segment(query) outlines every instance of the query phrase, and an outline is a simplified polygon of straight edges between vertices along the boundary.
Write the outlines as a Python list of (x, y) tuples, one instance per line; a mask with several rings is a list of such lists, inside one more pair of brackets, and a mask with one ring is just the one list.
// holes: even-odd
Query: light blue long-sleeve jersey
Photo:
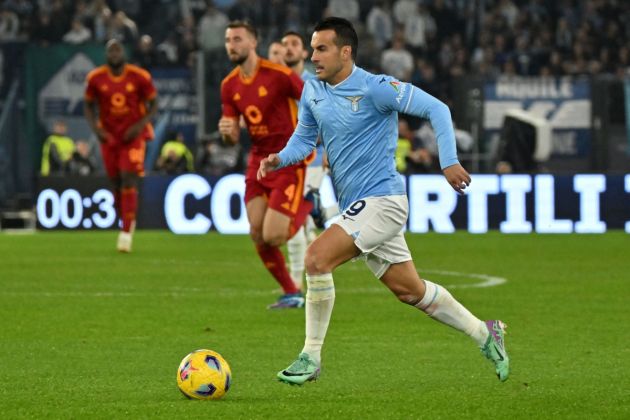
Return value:
[(401, 82), (390, 76), (372, 74), (354, 65), (351, 75), (342, 82), (334, 86), (317, 79), (306, 81), (302, 95), (297, 127), (285, 148), (279, 152), (282, 167), (293, 164), (305, 158), (314, 148), (319, 132), (329, 159), (331, 177), (337, 193), (341, 210), (345, 209), (356, 200), (369, 197), (406, 194), (405, 187), (396, 170), (394, 157), (398, 138), (398, 112), (429, 119), (435, 131), (438, 144), (440, 163), (442, 169), (458, 163), (453, 126), (449, 109), (445, 104), (413, 85)]
[[(311, 162), (309, 164), (310, 167), (319, 167), (323, 166), (323, 158), (324, 150), (323, 143), (319, 142), (316, 148), (316, 155), (315, 159)], [(317, 76), (313, 73), (305, 69), (304, 69), (301, 75), (302, 80), (306, 82), (309, 80), (317, 80)]]

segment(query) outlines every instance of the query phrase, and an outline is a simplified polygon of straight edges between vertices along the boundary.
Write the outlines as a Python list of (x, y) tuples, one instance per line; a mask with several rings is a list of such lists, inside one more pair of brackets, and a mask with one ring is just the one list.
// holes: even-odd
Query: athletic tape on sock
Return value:
[(306, 277), (308, 289), (307, 287), (306, 299), (312, 301), (318, 301), (327, 300), (335, 297), (334, 281), (331, 272), (326, 274), (312, 276), (307, 274)]

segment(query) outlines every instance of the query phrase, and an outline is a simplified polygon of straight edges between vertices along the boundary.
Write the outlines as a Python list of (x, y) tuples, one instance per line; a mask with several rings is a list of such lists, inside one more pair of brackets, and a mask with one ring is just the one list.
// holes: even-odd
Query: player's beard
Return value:
[(333, 81), (334, 79), (337, 75), (343, 68), (344, 67), (340, 64), (336, 65), (330, 65), (324, 68), (324, 69), (323, 73), (316, 74), (319, 80), (324, 81), (328, 83), (334, 83)]
[(119, 60), (121, 61), (108, 61), (107, 63), (108, 65), (115, 73), (121, 71), (125, 63), (124, 60)]
[(290, 61), (286, 59), (285, 58), (285, 62), (287, 66), (292, 68), (299, 64), (300, 60), (294, 60)]
[(250, 54), (246, 54), (244, 55), (236, 55), (238, 56), (230, 55), (230, 57), (229, 57), (232, 63), (238, 65), (242, 65), (247, 59), (249, 55)]

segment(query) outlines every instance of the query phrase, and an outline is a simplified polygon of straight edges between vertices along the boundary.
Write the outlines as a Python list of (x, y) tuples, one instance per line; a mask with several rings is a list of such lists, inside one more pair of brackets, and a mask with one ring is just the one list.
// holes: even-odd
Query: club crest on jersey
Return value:
[(264, 86), (260, 86), (258, 89), (258, 93), (259, 97), (262, 97), (267, 96), (268, 92)]
[(134, 92), (135, 88), (135, 86), (131, 83), (129, 81), (126, 85), (126, 91), (132, 93), (130, 92)]
[(351, 101), (351, 108), (353, 112), (357, 112), (359, 109), (359, 102), (362, 98), (363, 100), (363, 96), (346, 96), (345, 98)]
[(235, 101), (239, 101), (241, 99), (241, 95), (237, 92), (233, 97), (234, 102)]

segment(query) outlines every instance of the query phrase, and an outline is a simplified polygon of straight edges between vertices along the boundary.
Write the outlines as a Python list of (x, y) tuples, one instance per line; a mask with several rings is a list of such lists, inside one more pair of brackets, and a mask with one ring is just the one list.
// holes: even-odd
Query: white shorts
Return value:
[(392, 195), (394, 196), (373, 197), (357, 200), (341, 213), (341, 217), (334, 223), (341, 227), (346, 233), (354, 238), (355, 245), (360, 249), (368, 267), (378, 279), (383, 276), (391, 264), (404, 262), (412, 259), (402, 231), (408, 217), (408, 201), (406, 195)]

